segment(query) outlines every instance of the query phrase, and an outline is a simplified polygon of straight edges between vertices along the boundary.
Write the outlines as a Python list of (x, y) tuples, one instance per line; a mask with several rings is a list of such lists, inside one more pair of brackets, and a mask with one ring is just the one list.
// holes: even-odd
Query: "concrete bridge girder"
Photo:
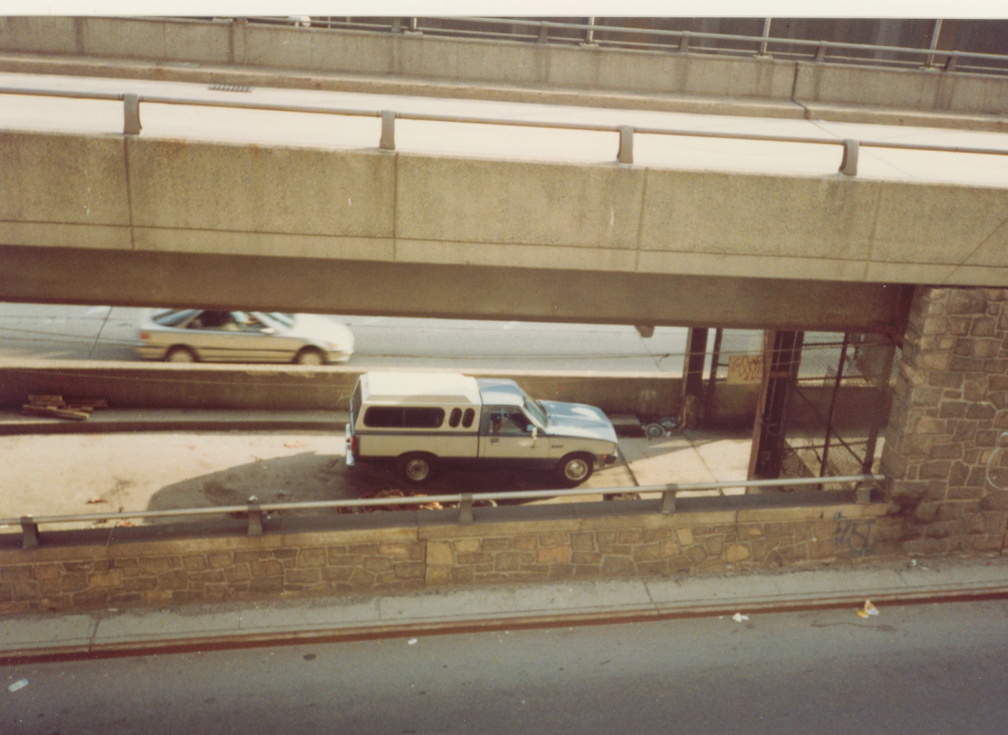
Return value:
[[(317, 311), (670, 324), (823, 329), (894, 329), (902, 323), (903, 285), (938, 282), (997, 286), (1008, 282), (1008, 229), (1003, 224), (1008, 206), (1002, 189), (865, 181), (836, 176), (820, 178), (671, 170), (611, 164), (589, 165), (436, 157), (379, 151), (265, 147), (124, 136), (1, 132), (0, 188), (19, 194), (0, 200), (0, 254), (6, 267), (0, 297), (7, 300), (70, 301), (138, 304), (247, 304)], [(295, 290), (281, 283), (280, 273), (312, 286)], [(87, 280), (72, 277), (80, 267), (89, 268)]]

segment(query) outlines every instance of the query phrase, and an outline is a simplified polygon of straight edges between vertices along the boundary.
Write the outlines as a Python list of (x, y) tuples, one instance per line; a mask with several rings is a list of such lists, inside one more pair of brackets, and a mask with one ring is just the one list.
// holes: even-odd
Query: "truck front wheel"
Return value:
[(434, 457), (430, 455), (417, 453), (404, 455), (399, 460), (399, 468), (402, 478), (407, 482), (413, 484), (420, 484), (430, 479), (434, 472), (435, 464)]
[(594, 468), (594, 458), (589, 455), (581, 454), (574, 454), (563, 457), (557, 466), (557, 474), (560, 481), (565, 487), (574, 487), (588, 480), (592, 475)]

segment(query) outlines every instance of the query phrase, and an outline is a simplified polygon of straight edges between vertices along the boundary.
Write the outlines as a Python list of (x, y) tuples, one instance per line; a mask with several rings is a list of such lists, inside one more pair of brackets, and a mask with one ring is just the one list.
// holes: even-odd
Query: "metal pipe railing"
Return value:
[(457, 522), (465, 524), (474, 522), (473, 508), (477, 503), (502, 500), (527, 500), (598, 495), (606, 496), (633, 493), (661, 493), (660, 513), (669, 514), (676, 510), (676, 497), (680, 492), (720, 490), (727, 488), (777, 488), (832, 484), (854, 484), (856, 503), (869, 503), (872, 486), (885, 482), (885, 474), (862, 474), (830, 477), (773, 479), (696, 483), (670, 483), (659, 485), (472, 493), (381, 498), (369, 498), (288, 503), (260, 503), (257, 497), (251, 496), (245, 505), (236, 505), (154, 511), (129, 511), (110, 513), (38, 516), (25, 515), (17, 518), (0, 518), (0, 526), (21, 526), (23, 550), (37, 548), (41, 543), (39, 525), (94, 523), (140, 519), (157, 519), (220, 515), (247, 516), (247, 535), (258, 536), (264, 532), (264, 520), (271, 513), (311, 510), (334, 510), (358, 508), (383, 508), (401, 506), (419, 506), (434, 503), (455, 505), (458, 509)]
[(866, 147), (937, 152), (991, 155), (1007, 155), (1008, 149), (935, 145), (920, 143), (899, 143), (886, 141), (826, 139), (753, 133), (737, 133), (666, 128), (578, 123), (446, 115), (380, 110), (366, 110), (307, 105), (297, 105), (144, 95), (38, 89), (34, 88), (0, 87), (0, 94), (122, 101), (124, 106), (124, 135), (137, 135), (141, 132), (140, 109), (141, 103), (311, 114), (371, 117), (381, 119), (381, 133), (378, 147), (383, 150), (395, 150), (395, 120), (405, 120), (459, 124), (503, 126), (588, 132), (610, 132), (619, 135), (616, 162), (623, 164), (633, 164), (633, 139), (635, 134), (673, 136), (767, 142), (842, 146), (843, 152), (838, 172), (850, 176), (856, 175), (859, 149)]
[[(936, 21), (934, 33), (930, 34), (928, 47), (911, 47), (812, 39), (776, 37), (770, 35), (770, 19), (765, 17), (762, 35), (745, 35), (598, 24), (595, 18), (569, 22), (518, 18), (444, 16), (427, 18), (410, 17), (407, 21), (412, 31), (428, 35), (513, 39), (542, 43), (588, 44), (594, 47), (628, 47), (714, 54), (750, 53), (766, 57), (773, 55), (772, 47), (781, 47), (781, 54), (791, 57), (797, 56), (787, 48), (808, 49), (804, 56), (816, 63), (831, 61), (852, 62), (884, 67), (903, 67), (912, 62), (900, 62), (877, 55), (910, 56), (925, 68), (936, 68), (936, 62), (945, 61), (938, 68), (948, 71), (962, 71), (962, 61), (989, 62), (1001, 65), (973, 66), (969, 70), (1008, 73), (1008, 55), (992, 53), (937, 49), (937, 42), (942, 20)], [(390, 19), (388, 23), (363, 22), (348, 18), (336, 21), (322, 17), (312, 19), (312, 25), (319, 28), (344, 28), (396, 32), (402, 22), (401, 18)], [(294, 26), (299, 22), (292, 18), (248, 17), (242, 19), (254, 22)], [(608, 38), (605, 33), (630, 37), (651, 37), (669, 41), (656, 43), (645, 40), (623, 40)], [(715, 45), (697, 46), (697, 41), (738, 44), (741, 48), (727, 48)], [(570, 35), (550, 37), (550, 31), (567, 31)], [(836, 57), (837, 51), (860, 55)], [(437, 26), (449, 21), (454, 27)], [(502, 26), (516, 30), (492, 30)], [(517, 31), (523, 28), (529, 29), (526, 34)]]

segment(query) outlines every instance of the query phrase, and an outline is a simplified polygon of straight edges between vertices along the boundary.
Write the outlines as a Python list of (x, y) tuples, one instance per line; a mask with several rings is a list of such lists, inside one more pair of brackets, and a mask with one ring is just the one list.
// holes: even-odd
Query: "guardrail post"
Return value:
[(40, 540), (38, 528), (38, 524), (34, 521), (32, 516), (22, 516), (20, 522), (22, 529), (22, 549), (33, 549), (38, 548), (40, 544)]
[(458, 522), (462, 524), (468, 524), (474, 522), (473, 513), (473, 498), (471, 493), (463, 493), (460, 497), (459, 513), (458, 518)]
[(595, 17), (588, 17), (588, 28), (585, 35), (585, 41), (580, 45), (585, 46), (593, 46), (597, 45), (594, 40), (594, 33)]
[(689, 32), (682, 32), (680, 39), (678, 50), (679, 53), (685, 53), (688, 51), (689, 43)]
[(874, 488), (874, 483), (864, 482), (856, 484), (855, 491), (855, 504), (869, 504), (871, 499), (871, 495)]
[(250, 496), (248, 499), (248, 524), (247, 535), (252, 536), (261, 536), (263, 533), (263, 517), (261, 508), (257, 496)]
[(124, 135), (137, 135), (141, 132), (141, 127), (139, 111), (139, 96), (135, 94), (124, 94), (123, 98), (124, 104)]
[(383, 150), (395, 150), (395, 123), (396, 113), (393, 111), (384, 111), (380, 112), (382, 124), (379, 148)]
[(674, 512), (676, 508), (676, 494), (678, 489), (678, 485), (671, 483), (667, 485), (662, 497), (662, 502), (660, 512), (663, 514), (670, 514)]
[(857, 176), (859, 149), (859, 141), (845, 138), (844, 143), (844, 152), (840, 167), (840, 173), (847, 176)]
[(630, 126), (619, 126), (619, 146), (617, 159), (619, 163), (626, 164), (633, 164), (633, 144), (634, 128)]
[(944, 71), (948, 72), (952, 72), (956, 70), (958, 60), (958, 56), (954, 54), (950, 54), (944, 66)]
[(772, 19), (767, 17), (764, 21), (763, 33), (758, 52), (758, 57), (763, 57), (767, 56), (768, 44), (769, 37)]
[(820, 63), (824, 62), (827, 54), (828, 47), (826, 41), (821, 41), (819, 46), (817, 47), (814, 59), (814, 63)]
[(538, 36), (537, 43), (546, 43), (548, 40), (548, 27), (545, 22), (540, 22), (539, 31)]

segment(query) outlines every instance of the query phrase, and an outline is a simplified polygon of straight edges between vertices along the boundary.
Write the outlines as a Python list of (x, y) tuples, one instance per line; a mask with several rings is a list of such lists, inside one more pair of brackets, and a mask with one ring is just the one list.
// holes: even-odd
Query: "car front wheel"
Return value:
[(573, 487), (587, 481), (592, 475), (594, 468), (594, 458), (589, 455), (581, 454), (573, 454), (563, 458), (557, 466), (557, 476), (563, 486)]
[(316, 366), (320, 366), (324, 364), (324, 359), (322, 354), (319, 350), (312, 348), (306, 348), (297, 353), (295, 358), (295, 362), (300, 365)]

